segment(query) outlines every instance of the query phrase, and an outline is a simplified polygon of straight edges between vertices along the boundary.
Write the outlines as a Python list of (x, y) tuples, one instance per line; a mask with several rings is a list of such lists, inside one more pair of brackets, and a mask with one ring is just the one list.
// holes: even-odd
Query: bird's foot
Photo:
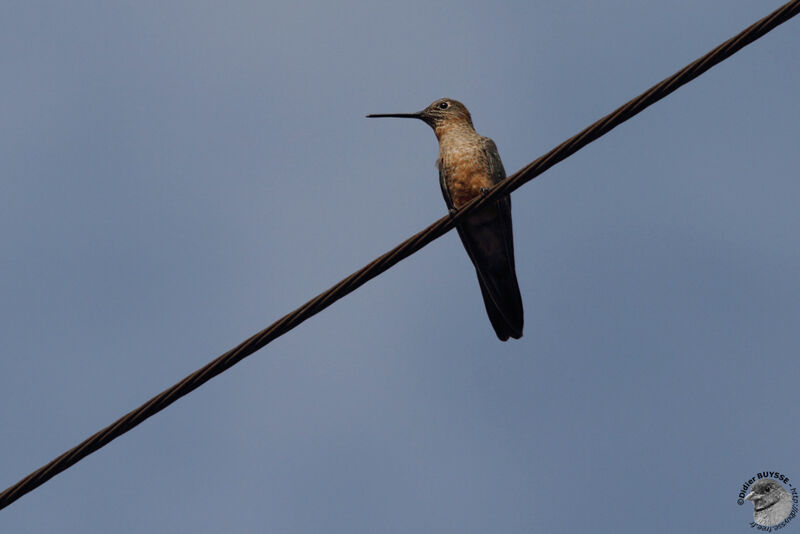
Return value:
[(481, 195), (484, 196), (485, 196), (489, 193), (490, 189), (490, 188), (485, 187), (481, 187), (480, 190)]
[(459, 211), (455, 208), (449, 208), (449, 213), (450, 217), (454, 217), (458, 212)]

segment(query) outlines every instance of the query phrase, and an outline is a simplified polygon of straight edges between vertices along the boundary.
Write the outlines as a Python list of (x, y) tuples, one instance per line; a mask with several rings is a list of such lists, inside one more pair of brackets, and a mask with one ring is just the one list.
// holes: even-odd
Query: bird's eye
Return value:
[(764, 493), (768, 493), (770, 492), (772, 488), (770, 486), (766, 486), (768, 487), (765, 487), (764, 491), (766, 492)]
[(448, 108), (449, 107), (449, 103), (447, 102), (441, 102), (438, 106), (439, 108), (443, 110)]

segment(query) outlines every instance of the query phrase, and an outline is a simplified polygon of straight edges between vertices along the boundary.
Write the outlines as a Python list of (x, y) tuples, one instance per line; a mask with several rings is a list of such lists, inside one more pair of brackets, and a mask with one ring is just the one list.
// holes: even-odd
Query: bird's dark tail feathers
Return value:
[(506, 341), (510, 338), (518, 339), (522, 337), (524, 320), (522, 302), (517, 280), (513, 272), (510, 279), (503, 280), (501, 293), (496, 296), (498, 302), (492, 297), (478, 272), (478, 279), (486, 310), (491, 323), (500, 341)]

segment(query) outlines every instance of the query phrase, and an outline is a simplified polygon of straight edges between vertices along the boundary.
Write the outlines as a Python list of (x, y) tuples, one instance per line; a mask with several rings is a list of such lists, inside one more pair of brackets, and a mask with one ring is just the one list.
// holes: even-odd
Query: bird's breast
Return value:
[(489, 175), (487, 163), (483, 150), (477, 143), (470, 140), (464, 140), (460, 142), (456, 139), (450, 140), (442, 139), (440, 143), (440, 155), (438, 163), (454, 206), (458, 208), (467, 203), (475, 197), (481, 194), (481, 188), (488, 188), (492, 186)]

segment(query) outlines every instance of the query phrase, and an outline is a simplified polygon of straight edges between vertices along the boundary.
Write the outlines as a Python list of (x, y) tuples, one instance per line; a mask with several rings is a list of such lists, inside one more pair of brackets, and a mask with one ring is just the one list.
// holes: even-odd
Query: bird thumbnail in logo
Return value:
[(793, 503), (792, 496), (777, 480), (765, 478), (758, 481), (753, 485), (751, 492), (746, 495), (745, 500), (753, 501), (754, 509), (754, 522), (762, 526), (773, 526), (777, 525), (786, 519), (791, 512)]

